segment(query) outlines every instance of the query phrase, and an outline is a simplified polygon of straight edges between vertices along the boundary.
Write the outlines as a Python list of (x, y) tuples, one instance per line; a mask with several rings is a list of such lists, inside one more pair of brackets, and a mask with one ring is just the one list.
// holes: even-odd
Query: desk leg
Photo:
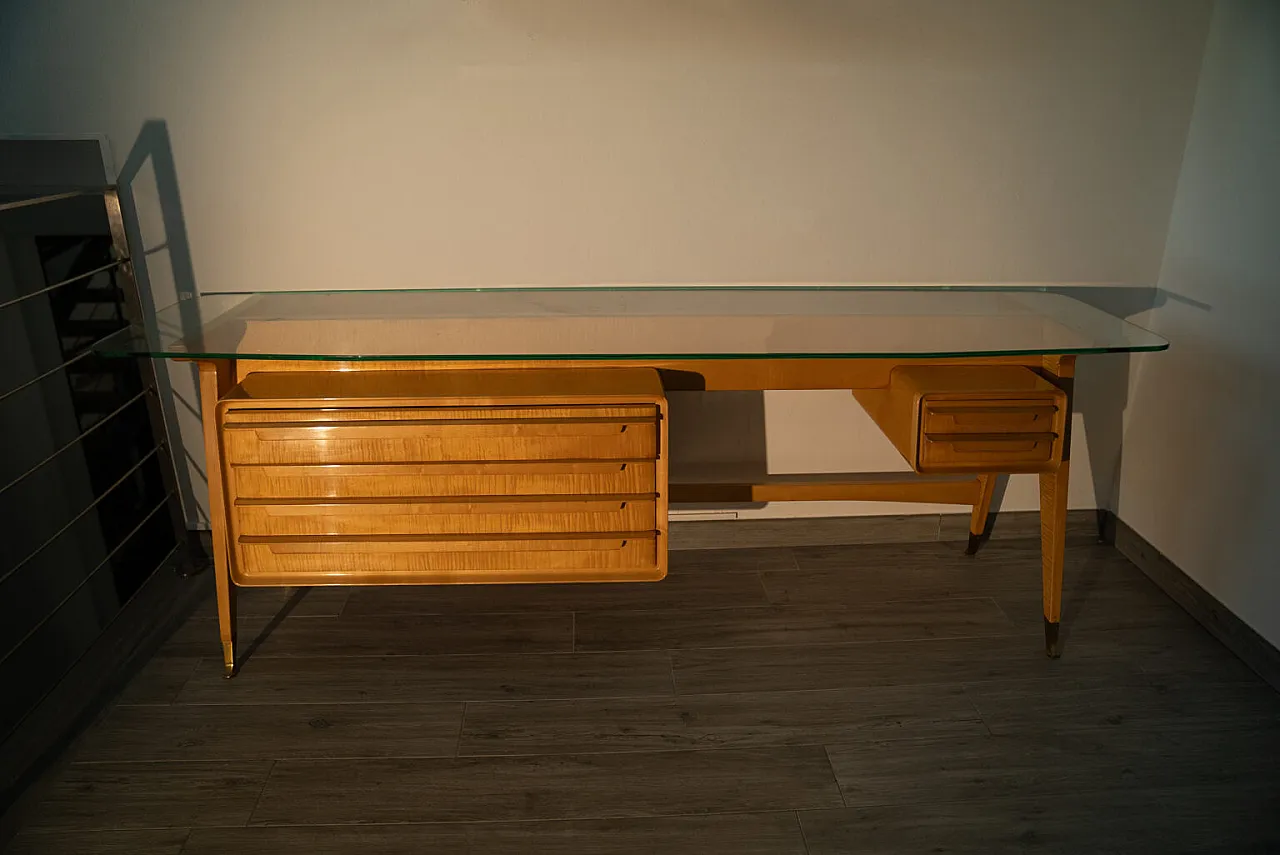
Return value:
[(973, 507), (966, 555), (973, 555), (977, 553), (985, 532), (997, 476), (993, 473), (976, 476), (979, 483), (979, 498)]
[(220, 447), (216, 421), (216, 405), (231, 386), (231, 364), (224, 360), (206, 360), (199, 363), (200, 393), (208, 488), (210, 518), (214, 559), (214, 571), (219, 623), (219, 630), (224, 659), (224, 673), (227, 679), (235, 675), (235, 641), (236, 635), (235, 588), (230, 579), (229, 567), (230, 557)]
[(1043, 611), (1045, 624), (1046, 654), (1052, 658), (1058, 658), (1061, 654), (1059, 639), (1062, 597), (1069, 463), (1065, 460), (1056, 472), (1043, 473), (1039, 475), (1040, 495)]
[(1043, 612), (1045, 625), (1046, 654), (1053, 659), (1061, 655), (1060, 630), (1068, 491), (1075, 356), (1045, 356), (1040, 374), (1066, 392), (1067, 404), (1063, 422), (1062, 461), (1058, 470), (1039, 474), (1041, 531)]

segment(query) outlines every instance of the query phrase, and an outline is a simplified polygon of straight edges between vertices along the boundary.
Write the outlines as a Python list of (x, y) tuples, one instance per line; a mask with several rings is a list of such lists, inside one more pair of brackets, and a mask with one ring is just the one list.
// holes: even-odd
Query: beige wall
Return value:
[[(147, 119), (164, 119), (172, 143), (195, 282), (201, 291), (593, 283), (1056, 281), (1149, 284), (1157, 277), (1210, 7), (1207, 0), (495, 0), (349, 3), (324, 0), (136, 0), (118, 5), (81, 0), (23, 0), (0, 11), (0, 132), (16, 133), (106, 132), (123, 164)], [(780, 393), (724, 405), (685, 401), (684, 441), (712, 456), (765, 449), (774, 470), (904, 467), (845, 393)], [(1110, 492), (1118, 431), (1099, 437), (1078, 424), (1076, 459), (1102, 462), (1097, 473), (1076, 464), (1071, 504), (1091, 508)], [(135, 187), (149, 246), (166, 244), (149, 170)], [(171, 292), (183, 262), (162, 249), (147, 257), (157, 291)], [(893, 506), (768, 507), (755, 514), (892, 512)], [(1035, 507), (1034, 484), (1014, 479), (1005, 508)], [(764, 437), (725, 441), (745, 413), (763, 425)], [(203, 465), (198, 444), (191, 442), (195, 478)]]
[(1118, 510), (1125, 521), (1272, 643), (1280, 646), (1280, 564), (1276, 548), (1280, 509), (1280, 409), (1276, 391), (1280, 382), (1280, 5), (1268, 0), (1222, 0), (1214, 14), (1160, 279), (1161, 287), (1186, 300), (1173, 300), (1147, 318), (1150, 325), (1173, 342), (1168, 353), (1137, 357), (1133, 373)]

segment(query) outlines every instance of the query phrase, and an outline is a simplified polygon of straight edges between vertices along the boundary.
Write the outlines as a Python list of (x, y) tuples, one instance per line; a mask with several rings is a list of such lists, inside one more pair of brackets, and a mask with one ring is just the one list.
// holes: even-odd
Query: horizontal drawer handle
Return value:
[(1051, 415), (1059, 411), (1057, 406), (1048, 404), (1041, 406), (1004, 406), (992, 405), (986, 406), (968, 405), (946, 406), (928, 405), (926, 409), (927, 413), (933, 415)]
[(440, 418), (471, 418), (480, 419), (503, 418), (583, 418), (585, 413), (605, 412), (609, 418), (657, 417), (657, 406), (649, 405), (594, 403), (586, 404), (556, 404), (543, 407), (515, 406), (452, 406), (432, 407), (394, 405), (362, 407), (336, 406), (329, 400), (317, 406), (259, 407), (229, 407), (224, 411), (227, 418), (242, 418), (258, 416), (275, 416), (306, 419), (325, 414), (359, 419), (372, 418), (390, 418), (397, 419), (414, 416)]
[(228, 430), (355, 428), (366, 429), (381, 429), (397, 427), (503, 426), (510, 425), (617, 425), (624, 430), (627, 425), (657, 425), (657, 418), (596, 417), (592, 418), (474, 419), (411, 419), (377, 420), (293, 421), (270, 422), (266, 421), (224, 422), (223, 427)]
[(950, 444), (959, 443), (988, 442), (997, 443), (1032, 442), (1050, 442), (1057, 438), (1057, 434), (1052, 432), (1021, 433), (952, 433), (944, 434), (926, 433), (925, 437), (927, 441), (935, 443), (946, 443)]
[(605, 532), (496, 534), (332, 535), (291, 536), (282, 535), (242, 535), (237, 540), (242, 547), (263, 547), (276, 554), (345, 553), (350, 554), (434, 552), (575, 552), (625, 549), (632, 542), (654, 542), (659, 534), (655, 531)]
[(654, 539), (658, 532), (648, 530), (627, 532), (589, 532), (474, 534), (469, 535), (445, 534), (363, 535), (324, 535), (304, 536), (284, 535), (240, 536), (239, 542), (249, 544), (322, 543), (399, 543), (500, 542), (642, 539)]
[(264, 506), (294, 506), (387, 505), (496, 504), (518, 506), (541, 503), (558, 503), (625, 504), (631, 501), (650, 501), (657, 498), (657, 492), (626, 494), (563, 494), (461, 495), (368, 497), (341, 497), (236, 498), (235, 505), (243, 507)]
[[(531, 460), (415, 461), (404, 461), (369, 463), (286, 463), (246, 463), (229, 461), (231, 468), (286, 470), (283, 474), (298, 475), (312, 474), (319, 475), (348, 474), (352, 475), (407, 474), (420, 474), (426, 476), (487, 474), (496, 475), (555, 474), (582, 474), (624, 472), (632, 465), (654, 465), (657, 458), (606, 460), (581, 458), (565, 459), (540, 458)], [(412, 468), (420, 468), (429, 471), (413, 472)]]

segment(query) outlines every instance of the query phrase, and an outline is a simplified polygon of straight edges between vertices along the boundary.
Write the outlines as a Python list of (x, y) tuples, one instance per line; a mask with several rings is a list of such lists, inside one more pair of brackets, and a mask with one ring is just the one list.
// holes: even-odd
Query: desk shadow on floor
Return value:
[(282, 606), (237, 657), (235, 668), (237, 674), (254, 654), (270, 636), (302, 602), (312, 588), (302, 587), (295, 590), (289, 597)]

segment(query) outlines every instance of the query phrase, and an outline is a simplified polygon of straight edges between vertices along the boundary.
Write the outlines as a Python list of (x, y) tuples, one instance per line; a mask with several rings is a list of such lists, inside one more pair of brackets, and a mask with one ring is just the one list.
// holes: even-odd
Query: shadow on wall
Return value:
[[(1107, 483), (1095, 482), (1095, 497), (1100, 510), (1113, 510), (1117, 507), (1123, 450), (1124, 418), (1129, 402), (1129, 380), (1132, 358), (1130, 354), (1119, 353), (1083, 357), (1077, 361), (1076, 389), (1072, 408), (1081, 415), (1088, 440), (1090, 465), (1095, 478), (1106, 475)], [(1080, 286), (1048, 289), (1078, 300), (1116, 317), (1130, 319), (1173, 302), (1201, 312), (1212, 312), (1212, 306), (1163, 289), (1150, 286)], [(1099, 513), (1099, 535), (1106, 515)]]
[[(158, 341), (157, 308), (167, 308), (170, 299), (157, 306), (157, 279), (147, 260), (161, 251), (167, 253), (172, 280), (173, 298), (177, 301), (183, 334), (192, 334), (200, 329), (199, 304), (193, 299), (198, 293), (183, 212), (176, 167), (167, 125), (162, 119), (150, 119), (144, 123), (120, 170), (117, 180), (120, 201), (143, 313), (142, 321), (149, 341)], [(171, 450), (182, 449), (188, 466), (176, 465), (184, 507), (191, 510), (199, 507), (191, 480), (191, 469), (205, 477), (186, 452), (181, 436), (176, 435), (180, 423), (177, 406), (199, 417), (199, 403), (195, 396), (196, 370), (192, 364), (166, 361), (155, 371)], [(154, 191), (164, 238), (149, 249), (145, 242), (137, 198), (148, 164), (154, 179)]]
[[(1132, 359), (1126, 352), (1083, 356), (1077, 362), (1076, 379), (1071, 390), (1073, 411), (1080, 414), (1087, 438), (1090, 469), (1094, 478), (1095, 499), (1099, 507), (1098, 524), (1101, 538), (1106, 516), (1102, 511), (1115, 509), (1118, 502), (1123, 449), (1124, 419), (1129, 400), (1129, 378)], [(1151, 286), (1062, 286), (1045, 290), (1073, 298), (1116, 317), (1128, 320), (1173, 302), (1204, 312), (1213, 311), (1211, 306), (1163, 289)], [(998, 480), (993, 498), (992, 510), (1001, 510), (1008, 479), (1006, 475)]]

